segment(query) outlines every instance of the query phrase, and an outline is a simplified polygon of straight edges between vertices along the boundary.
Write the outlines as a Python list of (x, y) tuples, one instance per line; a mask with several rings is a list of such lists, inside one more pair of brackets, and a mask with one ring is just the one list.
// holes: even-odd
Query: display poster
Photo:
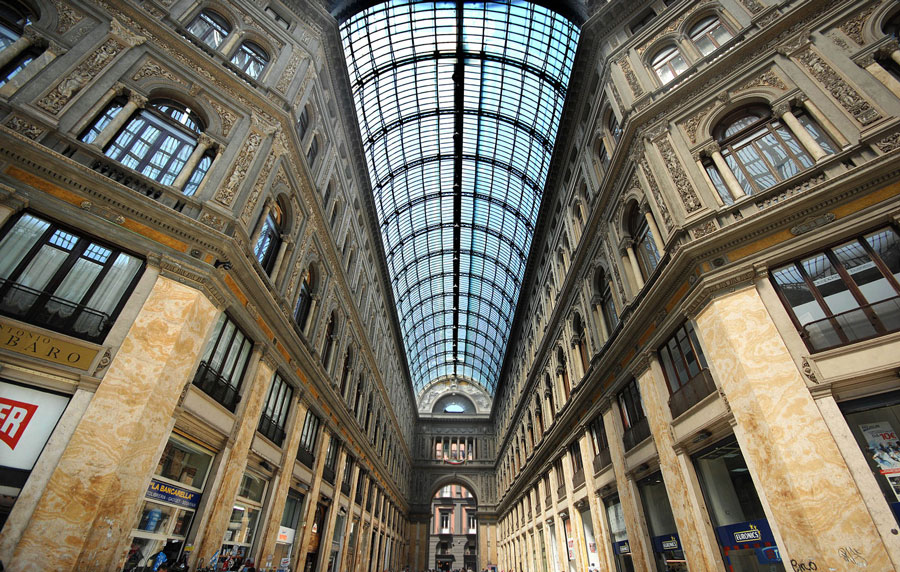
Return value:
[(568, 540), (567, 538), (568, 559), (570, 560), (574, 560), (575, 558), (575, 549), (574, 551), (575, 544), (574, 539), (570, 538)]
[(900, 441), (890, 423), (886, 421), (860, 424), (859, 427), (865, 438), (869, 449), (869, 453), (878, 466), (881, 473), (885, 475), (894, 474), (900, 474)]
[(69, 401), (69, 397), (36, 389), (0, 381), (0, 465), (16, 469), (31, 470), (58, 422)]

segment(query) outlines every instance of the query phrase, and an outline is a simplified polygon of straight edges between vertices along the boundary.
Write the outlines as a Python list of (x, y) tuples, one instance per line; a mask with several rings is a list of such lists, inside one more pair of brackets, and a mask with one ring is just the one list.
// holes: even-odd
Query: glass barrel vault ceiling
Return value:
[(549, 9), (524, 1), (488, 2), (421, 2), (394, 0), (361, 11), (341, 23), (341, 34), (405, 349), (416, 394), (434, 380), (450, 376), (472, 380), (494, 396), (526, 264), (579, 35), (578, 27)]

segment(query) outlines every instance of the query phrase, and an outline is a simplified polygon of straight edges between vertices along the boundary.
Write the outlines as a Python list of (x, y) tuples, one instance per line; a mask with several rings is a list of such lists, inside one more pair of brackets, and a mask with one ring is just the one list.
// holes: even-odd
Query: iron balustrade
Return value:
[(0, 300), (0, 313), (9, 317), (17, 319), (64, 334), (101, 344), (112, 324), (110, 315), (91, 308), (83, 304), (78, 304), (52, 295), (46, 292), (30, 288), (21, 284), (0, 279), (0, 290), (3, 294)]
[(283, 428), (267, 415), (263, 414), (260, 420), (258, 431), (278, 446), (282, 446), (286, 434)]
[(595, 475), (603, 469), (611, 464), (611, 453), (609, 448), (601, 449), (598, 454), (594, 456), (593, 463), (592, 462)]
[(300, 447), (297, 452), (296, 459), (309, 468), (313, 468), (314, 459), (314, 455), (312, 452)]
[(637, 421), (629, 428), (624, 431), (623, 436), (623, 443), (625, 451), (627, 451), (633, 448), (638, 444), (650, 436), (650, 430), (647, 417), (644, 417)]
[(201, 361), (194, 379), (193, 384), (203, 391), (217, 402), (233, 413), (240, 398), (237, 388), (229, 384), (225, 378), (215, 372), (205, 361)]
[(322, 476), (325, 481), (333, 485), (335, 478), (335, 469), (327, 467), (323, 467), (323, 472)]
[(676, 418), (707, 396), (715, 392), (717, 389), (708, 369), (703, 369), (674, 393), (670, 397), (668, 402), (671, 412), (673, 418)]
[(803, 325), (800, 333), (810, 351), (821, 351), (843, 345), (877, 337), (889, 333), (900, 331), (900, 296), (862, 306), (818, 320)]

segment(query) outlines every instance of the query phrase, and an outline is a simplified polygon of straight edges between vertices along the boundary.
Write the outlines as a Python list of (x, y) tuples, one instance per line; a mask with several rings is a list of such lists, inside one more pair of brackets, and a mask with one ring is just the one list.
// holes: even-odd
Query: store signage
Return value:
[(630, 551), (629, 541), (626, 540), (615, 543), (615, 552), (619, 554), (628, 554), (632, 551)]
[(0, 381), (0, 465), (16, 469), (31, 470), (58, 422), (69, 401), (68, 397), (6, 382)]
[(145, 497), (191, 509), (196, 509), (199, 503), (201, 493), (189, 490), (154, 479), (152, 479)]
[(99, 350), (59, 339), (4, 320), (0, 318), (0, 347), (20, 354), (83, 370), (88, 371)]
[(764, 518), (759, 520), (750, 521), (719, 527), (716, 529), (716, 533), (722, 546), (733, 547), (744, 544), (775, 544), (775, 540), (767, 521)]
[(878, 422), (859, 424), (861, 431), (865, 437), (873, 459), (878, 466), (881, 473), (887, 475), (900, 473), (900, 442), (891, 424), (887, 420)]
[(290, 544), (294, 543), (295, 533), (295, 529), (289, 528), (284, 526), (280, 526), (277, 536), (277, 543)]
[(669, 534), (653, 537), (652, 540), (654, 551), (659, 553), (668, 551), (681, 550), (680, 541), (677, 532)]
[(575, 552), (574, 548), (575, 546), (574, 539), (570, 538), (567, 539), (568, 559), (570, 560), (574, 560), (575, 556)]

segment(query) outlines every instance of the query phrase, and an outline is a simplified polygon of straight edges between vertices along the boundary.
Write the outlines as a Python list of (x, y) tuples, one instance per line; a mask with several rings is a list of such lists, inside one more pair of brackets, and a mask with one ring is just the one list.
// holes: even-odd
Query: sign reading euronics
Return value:
[(12, 351), (20, 354), (87, 371), (90, 367), (99, 350), (59, 339), (4, 320), (0, 318), (0, 348)]

